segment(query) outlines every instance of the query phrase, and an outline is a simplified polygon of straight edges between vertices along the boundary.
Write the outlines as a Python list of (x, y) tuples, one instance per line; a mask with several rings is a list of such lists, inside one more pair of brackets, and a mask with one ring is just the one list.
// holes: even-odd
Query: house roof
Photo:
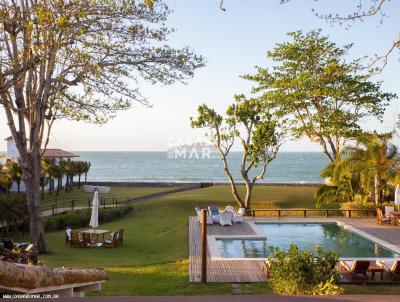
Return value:
[(80, 156), (76, 154), (71, 152), (60, 149), (46, 149), (43, 154), (43, 157), (50, 158), (67, 158), (78, 157)]

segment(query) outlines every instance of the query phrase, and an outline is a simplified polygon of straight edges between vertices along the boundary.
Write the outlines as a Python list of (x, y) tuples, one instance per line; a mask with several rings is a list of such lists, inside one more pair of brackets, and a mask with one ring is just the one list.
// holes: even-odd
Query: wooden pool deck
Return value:
[[(207, 278), (208, 282), (229, 282), (233, 283), (252, 282), (265, 282), (267, 279), (267, 274), (264, 262), (261, 260), (230, 260), (212, 259), (209, 248), (207, 252), (208, 257), (207, 262)], [(310, 217), (306, 218), (300, 217), (250, 217), (247, 221), (286, 222), (342, 222), (357, 229), (377, 238), (381, 239), (394, 246), (400, 249), (400, 226), (377, 225), (376, 219), (360, 218), (328, 217)], [(189, 276), (190, 282), (201, 282), (201, 226), (196, 217), (189, 217)], [(236, 224), (232, 226), (208, 225), (207, 231), (207, 235), (256, 235), (253, 230), (247, 222), (240, 224)], [(384, 282), (389, 280), (385, 278)]]

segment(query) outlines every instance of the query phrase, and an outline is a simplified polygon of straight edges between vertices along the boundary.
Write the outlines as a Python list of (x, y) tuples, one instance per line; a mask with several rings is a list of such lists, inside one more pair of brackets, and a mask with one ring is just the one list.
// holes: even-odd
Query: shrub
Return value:
[[(46, 231), (61, 229), (63, 229), (67, 226), (71, 226), (73, 228), (88, 226), (90, 220), (91, 214), (91, 209), (85, 209), (83, 210), (78, 210), (55, 215), (51, 216), (44, 217), (43, 220), (44, 227)], [(99, 208), (99, 222), (103, 223), (109, 222), (121, 218), (134, 210), (132, 206), (121, 206), (114, 208)]]
[(24, 195), (9, 194), (5, 195), (0, 193), (0, 222), (4, 222), (3, 230), (6, 234), (10, 231), (16, 231), (19, 225), (25, 228), (25, 227), (29, 222), (27, 204)]
[(337, 284), (339, 274), (334, 268), (338, 259), (338, 255), (331, 252), (326, 252), (317, 247), (317, 252), (313, 253), (309, 251), (299, 251), (297, 245), (291, 245), (287, 251), (279, 248), (270, 247), (272, 254), (269, 258), (267, 267), (269, 277), (268, 282), (276, 294), (281, 295), (335, 295), (344, 292)]
[[(360, 209), (367, 209), (372, 211), (366, 212), (368, 211), (354, 211), (351, 213), (352, 217), (360, 217), (371, 216), (371, 214), (375, 208), (374, 203), (368, 202), (346, 202), (341, 204), (340, 210)], [(343, 214), (348, 215), (347, 211)]]

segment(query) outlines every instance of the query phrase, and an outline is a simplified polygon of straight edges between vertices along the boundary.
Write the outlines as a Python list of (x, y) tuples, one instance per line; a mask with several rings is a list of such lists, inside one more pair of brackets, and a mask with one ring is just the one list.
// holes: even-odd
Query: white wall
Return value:
[(13, 139), (9, 139), (8, 141), (7, 139), (7, 156), (14, 159), (19, 158), (19, 153), (16, 147), (15, 143)]

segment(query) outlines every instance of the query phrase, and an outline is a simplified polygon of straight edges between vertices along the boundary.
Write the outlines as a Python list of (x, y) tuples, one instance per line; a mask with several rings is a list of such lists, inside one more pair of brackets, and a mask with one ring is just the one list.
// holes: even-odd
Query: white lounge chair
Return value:
[(392, 206), (385, 206), (385, 212), (384, 214), (386, 218), (391, 218), (392, 216), (391, 212), (395, 211), (394, 210), (394, 207)]
[[(198, 222), (202, 223), (202, 210), (200, 208), (196, 207), (195, 210), (197, 214), (197, 218)], [(207, 213), (207, 224), (213, 224), (213, 220), (212, 216)]]
[(235, 210), (233, 206), (226, 206), (225, 209), (225, 211), (229, 211), (230, 212), (235, 213)]
[(241, 208), (237, 211), (239, 212), (234, 213), (233, 222), (234, 223), (243, 223), (244, 221), (244, 217), (245, 209)]
[(223, 226), (228, 225), (232, 225), (232, 222), (234, 214), (232, 212), (228, 211), (225, 211), (221, 213), (219, 219), (220, 217), (220, 225)]

